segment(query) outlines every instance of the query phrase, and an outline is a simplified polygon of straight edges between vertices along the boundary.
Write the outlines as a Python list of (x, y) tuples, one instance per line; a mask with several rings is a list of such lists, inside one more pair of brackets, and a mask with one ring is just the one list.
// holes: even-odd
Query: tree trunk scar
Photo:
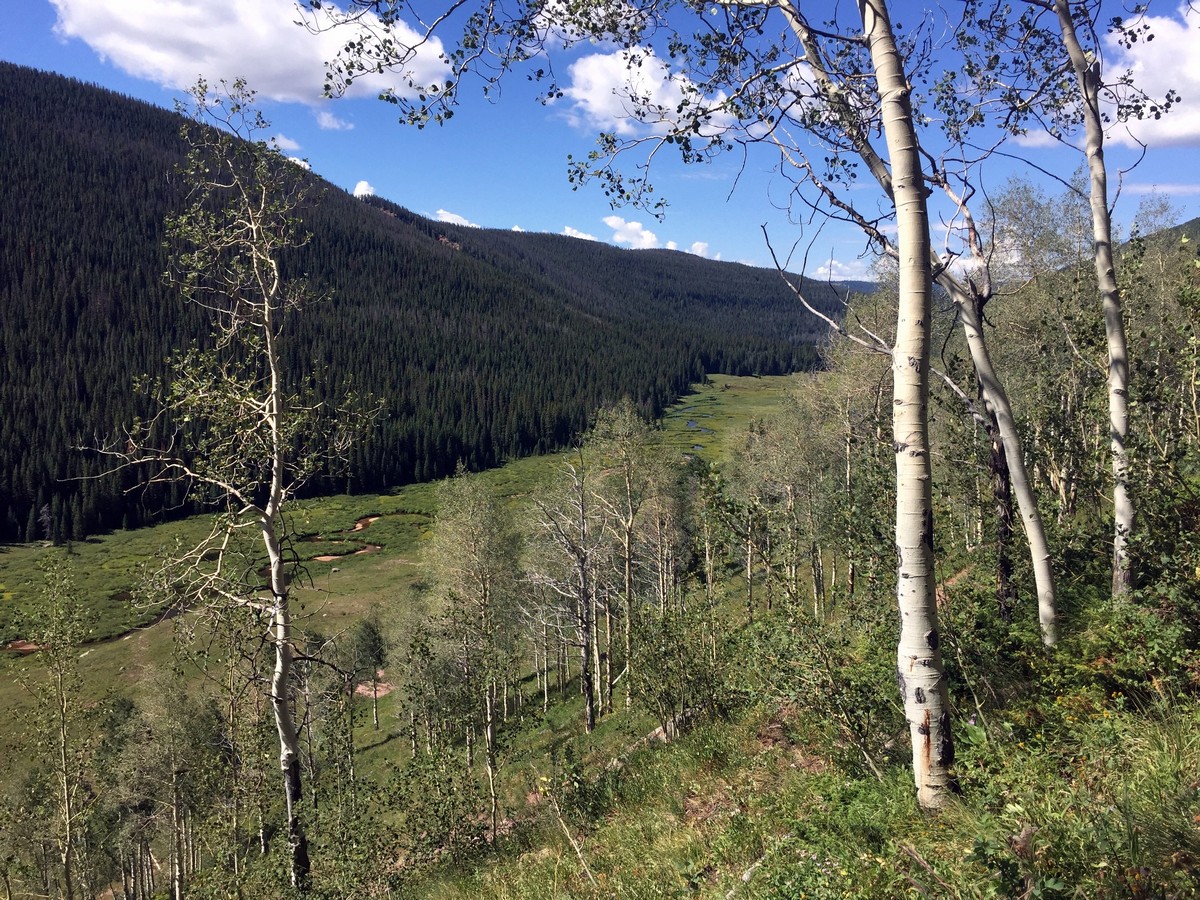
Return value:
[(944, 710), (939, 717), (938, 760), (941, 766), (948, 767), (954, 763), (955, 753), (951, 728), (950, 715), (948, 711)]

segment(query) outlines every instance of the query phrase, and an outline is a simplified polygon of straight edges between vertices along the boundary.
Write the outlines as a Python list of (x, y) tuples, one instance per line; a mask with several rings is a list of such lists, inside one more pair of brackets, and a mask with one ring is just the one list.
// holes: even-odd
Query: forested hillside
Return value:
[[(708, 371), (772, 374), (810, 367), (822, 325), (798, 307), (776, 273), (669, 252), (638, 252), (557, 236), (470, 229), (432, 222), (380, 199), (362, 202), (331, 186), (306, 216), (314, 240), (285, 261), (292, 275), (303, 274), (333, 297), (297, 321), (287, 363), (294, 381), (315, 372), (317, 392), (338, 393), (347, 382), (384, 405), (376, 428), (355, 448), (348, 473), (319, 480), (313, 490), (373, 490), (450, 474), (460, 459), (473, 469), (569, 443), (600, 404), (629, 394), (651, 415)], [(0, 64), (0, 209), (0, 360), (0, 540), (79, 539), (98, 530), (139, 524), (180, 503), (168, 488), (125, 494), (135, 477), (87, 479), (101, 470), (100, 460), (79, 449), (108, 441), (148, 409), (134, 382), (162, 380), (170, 351), (206, 338), (196, 315), (166, 288), (163, 220), (182, 204), (183, 187), (175, 172), (184, 155), (179, 116), (92, 86), (9, 64)], [(829, 287), (815, 286), (811, 296), (835, 314), (842, 306)]]

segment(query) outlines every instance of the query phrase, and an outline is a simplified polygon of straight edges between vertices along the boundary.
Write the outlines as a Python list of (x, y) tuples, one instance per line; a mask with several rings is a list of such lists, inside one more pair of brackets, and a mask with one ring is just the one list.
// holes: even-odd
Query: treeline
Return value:
[[(356, 447), (347, 472), (329, 473), (312, 490), (372, 490), (449, 475), (460, 460), (474, 470), (512, 457), (564, 446), (585, 427), (590, 410), (623, 394), (639, 397), (643, 413), (653, 416), (707, 371), (779, 373), (812, 367), (822, 326), (799, 308), (775, 272), (666, 252), (634, 252), (563, 237), (470, 229), (425, 220), (381, 199), (359, 201), (330, 186), (305, 218), (314, 240), (286, 260), (289, 275), (303, 275), (332, 297), (299, 320), (286, 364), (293, 382), (313, 381), (319, 395), (340, 396), (347, 385), (384, 403), (376, 428)], [(0, 540), (70, 540), (192, 509), (174, 488), (134, 490), (136, 475), (97, 478), (103, 462), (81, 449), (119, 439), (123, 428), (144, 415), (172, 351), (207, 339), (198, 317), (164, 287), (163, 218), (181, 207), (184, 187), (175, 173), (184, 153), (176, 115), (69, 79), (3, 63), (0, 67), (0, 158), (7, 174), (0, 187), (0, 305), (0, 405)], [(812, 293), (822, 307), (836, 315), (842, 307), (832, 288), (821, 286)]]

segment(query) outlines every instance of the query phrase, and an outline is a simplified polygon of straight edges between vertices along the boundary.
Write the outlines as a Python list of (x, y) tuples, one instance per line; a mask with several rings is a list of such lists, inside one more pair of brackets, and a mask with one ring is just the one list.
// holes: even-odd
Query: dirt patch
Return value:
[(42, 647), (29, 641), (22, 639), (18, 639), (9, 642), (3, 645), (2, 650), (19, 654), (20, 655), (28, 655), (40, 651)]
[(382, 550), (382, 546), (369, 544), (358, 550), (340, 554), (328, 554), (317, 556), (312, 558), (313, 561), (326, 562), (333, 562), (354, 555), (361, 555), (374, 553)]
[[(377, 679), (374, 685), (374, 697), (377, 698), (386, 696), (394, 690), (394, 685), (383, 680), (383, 673), (381, 670), (377, 675)], [(372, 686), (370, 682), (365, 682), (356, 686), (355, 691), (355, 696), (361, 696), (368, 697), (372, 696)]]
[(350, 533), (363, 531), (372, 524), (380, 519), (381, 515), (371, 515), (358, 519)]
[(791, 725), (799, 720), (800, 711), (790, 705), (785, 705), (770, 718), (760, 725), (756, 735), (757, 742), (764, 749), (780, 753), (789, 768), (798, 769), (815, 774), (829, 770), (829, 762), (821, 756), (808, 750), (793, 739)]

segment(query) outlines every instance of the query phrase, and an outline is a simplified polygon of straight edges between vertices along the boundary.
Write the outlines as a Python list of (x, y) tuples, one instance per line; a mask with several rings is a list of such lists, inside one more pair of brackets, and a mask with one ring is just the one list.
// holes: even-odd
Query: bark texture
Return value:
[(1089, 195), (1093, 232), (1095, 268), (1105, 328), (1108, 356), (1108, 394), (1110, 450), (1113, 479), (1114, 533), (1112, 566), (1112, 591), (1114, 598), (1126, 594), (1134, 583), (1127, 545), (1134, 526), (1135, 508), (1129, 485), (1129, 465), (1127, 443), (1129, 427), (1129, 371), (1122, 305), (1112, 248), (1112, 230), (1107, 195), (1107, 173), (1104, 158), (1104, 135), (1099, 96), (1101, 84), (1099, 62), (1089, 61), (1080, 44), (1067, 0), (1054, 0), (1054, 9), (1058, 19), (1064, 44), (1082, 96), (1085, 131), (1085, 152), (1089, 174)]
[(923, 179), (907, 81), (885, 0), (859, 0), (858, 6), (878, 85), (898, 223), (899, 281), (896, 340), (893, 352), (894, 405), (893, 436), (896, 461), (896, 545), (898, 560), (897, 596), (900, 619), (897, 677), (910, 730), (918, 802), (923, 808), (936, 809), (947, 804), (953, 788), (950, 770), (954, 756), (946, 680), (941, 654), (935, 590), (931, 464), (928, 440), (929, 361), (932, 272), (926, 186)]

